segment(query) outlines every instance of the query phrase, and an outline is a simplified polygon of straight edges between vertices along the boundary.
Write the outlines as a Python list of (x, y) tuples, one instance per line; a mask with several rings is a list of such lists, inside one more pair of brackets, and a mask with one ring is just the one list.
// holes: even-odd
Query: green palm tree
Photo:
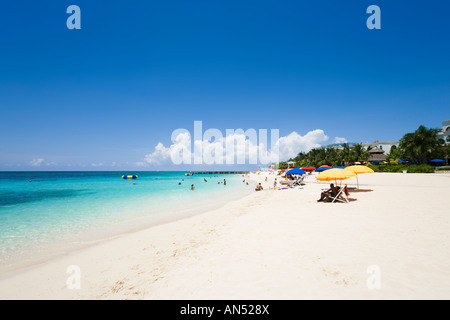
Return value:
[(359, 161), (363, 161), (367, 160), (370, 155), (368, 151), (361, 145), (363, 144), (356, 144), (352, 146), (352, 151), (351, 149), (353, 156), (353, 162)]
[(401, 150), (403, 155), (408, 158), (419, 161), (421, 163), (426, 163), (430, 158), (431, 153), (432, 153), (441, 146), (436, 138), (437, 133), (441, 130), (437, 129), (429, 129), (421, 125), (415, 132), (405, 134), (403, 138), (400, 140), (399, 147)]
[(346, 143), (344, 143), (342, 151), (342, 157), (340, 162), (339, 165), (344, 165), (349, 162), (352, 162), (353, 156), (352, 158), (352, 154), (350, 146)]

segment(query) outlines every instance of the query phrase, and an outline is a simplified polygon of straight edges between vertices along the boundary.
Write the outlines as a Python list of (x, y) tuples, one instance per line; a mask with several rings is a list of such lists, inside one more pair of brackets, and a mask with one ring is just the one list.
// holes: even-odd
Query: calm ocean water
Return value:
[[(41, 252), (51, 253), (56, 247), (75, 242), (97, 240), (101, 238), (129, 231), (164, 220), (174, 219), (198, 210), (219, 205), (248, 193), (253, 189), (245, 184), (241, 175), (201, 175), (185, 176), (183, 172), (0, 172), (0, 266), (7, 265), (20, 257), (25, 258), (32, 253)], [(138, 174), (138, 179), (126, 180), (121, 177), (125, 174)], [(195, 191), (190, 190), (191, 183), (195, 185)], [(220, 183), (226, 178), (227, 185)]]

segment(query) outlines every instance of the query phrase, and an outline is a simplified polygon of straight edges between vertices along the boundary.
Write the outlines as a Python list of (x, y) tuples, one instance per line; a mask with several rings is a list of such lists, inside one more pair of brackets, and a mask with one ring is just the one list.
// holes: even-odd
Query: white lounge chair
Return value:
[(291, 187), (304, 185), (303, 181), (304, 181), (305, 176), (301, 176), (297, 178), (291, 186)]
[(330, 197), (332, 199), (332, 203), (336, 202), (335, 201), (339, 202), (343, 202), (349, 203), (349, 200), (345, 192), (343, 192), (344, 190), (344, 188), (340, 188), (340, 189), (337, 195), (333, 197), (331, 194)]

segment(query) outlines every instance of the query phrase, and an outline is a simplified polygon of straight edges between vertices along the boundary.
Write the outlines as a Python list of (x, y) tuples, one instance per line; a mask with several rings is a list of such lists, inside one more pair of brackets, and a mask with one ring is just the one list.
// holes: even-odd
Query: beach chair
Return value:
[(300, 186), (304, 184), (303, 182), (304, 178), (303, 176), (298, 178), (297, 178), (291, 186), (291, 187)]
[(331, 200), (332, 198), (332, 203), (336, 202), (334, 201), (345, 203), (349, 203), (349, 200), (345, 192), (343, 192), (344, 190), (344, 188), (340, 188), (340, 189), (337, 195), (335, 196), (330, 195)]
[(298, 180), (298, 181), (300, 185), (304, 185), (305, 183), (304, 182), (306, 175), (302, 175)]

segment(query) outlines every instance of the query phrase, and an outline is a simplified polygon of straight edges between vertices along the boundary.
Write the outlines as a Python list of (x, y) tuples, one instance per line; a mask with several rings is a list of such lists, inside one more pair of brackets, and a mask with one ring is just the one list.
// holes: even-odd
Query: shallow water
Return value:
[[(250, 192), (252, 187), (243, 183), (242, 175), (202, 175), (184, 176), (185, 172), (0, 172), (0, 267), (10, 264), (29, 255), (28, 253), (45, 252), (50, 253), (63, 244), (84, 241), (91, 241), (129, 231), (166, 220), (176, 219), (186, 214), (219, 205)], [(122, 179), (122, 175), (137, 174), (139, 179)], [(191, 183), (195, 185), (195, 191), (190, 190)], [(223, 184), (224, 178), (228, 184)]]

